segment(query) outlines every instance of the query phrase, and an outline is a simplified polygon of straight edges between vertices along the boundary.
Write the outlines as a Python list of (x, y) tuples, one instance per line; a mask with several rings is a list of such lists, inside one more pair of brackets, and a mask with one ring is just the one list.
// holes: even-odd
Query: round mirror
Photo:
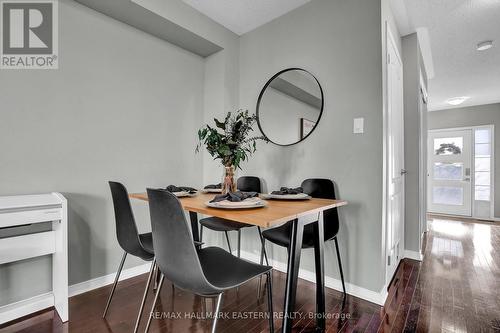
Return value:
[(278, 145), (286, 146), (295, 144), (305, 139), (313, 132), (320, 120), (323, 110), (323, 92), (321, 86), (316, 78), (306, 70), (298, 68), (291, 68), (282, 71), (274, 75), (265, 85), (260, 93), (257, 104), (257, 117), (258, 125), (262, 133), (272, 142)]

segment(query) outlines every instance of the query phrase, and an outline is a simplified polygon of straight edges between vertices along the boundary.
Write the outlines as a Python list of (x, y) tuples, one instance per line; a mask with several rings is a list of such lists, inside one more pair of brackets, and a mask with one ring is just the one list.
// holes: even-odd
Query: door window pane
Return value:
[(490, 187), (488, 186), (475, 186), (475, 200), (488, 201), (490, 201)]
[(475, 177), (475, 184), (477, 185), (490, 186), (490, 173), (488, 172), (476, 172)]
[(475, 155), (478, 156), (491, 156), (491, 148), (490, 144), (486, 143), (488, 144), (476, 144), (475, 147)]
[(452, 205), (463, 206), (463, 188), (459, 187), (434, 186), (433, 189), (433, 197), (432, 199), (434, 204)]
[(490, 130), (488, 129), (476, 129), (475, 132), (475, 143), (490, 143)]
[(461, 154), (463, 147), (463, 137), (455, 137), (453, 138), (438, 138), (434, 139), (434, 147), (435, 155), (457, 155)]
[(434, 163), (434, 179), (439, 180), (461, 180), (463, 177), (463, 163)]
[(488, 172), (490, 171), (491, 163), (490, 157), (476, 157), (475, 160), (475, 170), (478, 171), (484, 171)]

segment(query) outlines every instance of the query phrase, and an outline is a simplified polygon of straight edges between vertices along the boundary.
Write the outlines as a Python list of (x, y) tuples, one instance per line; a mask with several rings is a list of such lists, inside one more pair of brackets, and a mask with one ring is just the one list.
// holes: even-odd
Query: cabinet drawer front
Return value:
[(38, 233), (0, 239), (0, 264), (7, 263), (34, 257), (46, 255), (54, 253), (56, 248), (55, 235), (55, 231), (50, 231), (48, 232)]
[(57, 208), (36, 209), (32, 210), (14, 211), (0, 212), (0, 228), (4, 227), (8, 227), (21, 225), (26, 224), (46, 222), (50, 221), (61, 220), (62, 218), (62, 208)]

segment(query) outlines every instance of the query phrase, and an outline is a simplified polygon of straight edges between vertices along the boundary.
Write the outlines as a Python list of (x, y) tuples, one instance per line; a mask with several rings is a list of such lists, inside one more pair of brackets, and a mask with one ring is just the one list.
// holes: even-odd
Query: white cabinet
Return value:
[(52, 266), (53, 291), (48, 295), (41, 295), (28, 300), (18, 302), (0, 307), (0, 324), (20, 317), (47, 307), (54, 306), (63, 322), (68, 321), (68, 268), (67, 223), (67, 200), (59, 193), (0, 197), (0, 228), (13, 228), (29, 224), (52, 222), (52, 227), (50, 231), (13, 236), (0, 239), (0, 265), (7, 263), (45, 255), (53, 255)]

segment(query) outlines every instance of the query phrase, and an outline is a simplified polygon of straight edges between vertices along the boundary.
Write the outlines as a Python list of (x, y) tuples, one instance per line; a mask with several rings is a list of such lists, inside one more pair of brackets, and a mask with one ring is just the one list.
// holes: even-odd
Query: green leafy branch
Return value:
[(234, 113), (228, 112), (223, 122), (214, 117), (215, 127), (206, 125), (198, 130), (198, 137), (199, 141), (196, 147), (197, 154), (203, 145), (215, 160), (220, 159), (224, 166), (234, 166), (241, 169), (240, 165), (242, 161), (246, 161), (256, 150), (258, 140), (264, 140), (267, 144), (268, 140), (265, 136), (256, 136), (250, 137), (254, 125), (256, 121), (256, 115), (249, 115), (248, 110), (243, 110), (239, 109)]

